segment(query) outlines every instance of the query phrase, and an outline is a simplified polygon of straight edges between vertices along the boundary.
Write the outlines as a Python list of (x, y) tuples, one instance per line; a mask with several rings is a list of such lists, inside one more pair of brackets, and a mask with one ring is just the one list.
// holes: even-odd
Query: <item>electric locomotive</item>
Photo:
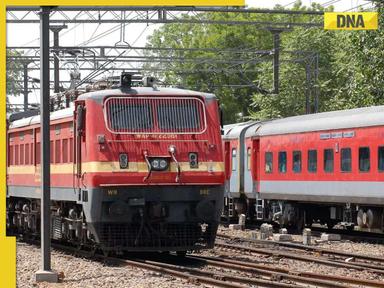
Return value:
[[(51, 238), (80, 245), (93, 245), (107, 251), (177, 251), (182, 254), (186, 251), (213, 247), (223, 203), (224, 166), (221, 139), (221, 128), (218, 102), (215, 95), (180, 89), (155, 87), (131, 87), (130, 74), (122, 74), (120, 88), (89, 91), (78, 96), (71, 107), (51, 113), (50, 133), (51, 145)], [(36, 115), (10, 122), (7, 135), (7, 231), (29, 234), (38, 234), (40, 222), (40, 117)]]

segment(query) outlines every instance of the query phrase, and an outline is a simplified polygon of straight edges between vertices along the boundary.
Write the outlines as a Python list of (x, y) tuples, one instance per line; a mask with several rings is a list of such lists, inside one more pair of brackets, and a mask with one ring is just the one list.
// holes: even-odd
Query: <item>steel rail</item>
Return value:
[(297, 249), (309, 251), (317, 252), (321, 254), (334, 255), (343, 256), (349, 258), (353, 257), (354, 259), (358, 259), (384, 263), (384, 258), (368, 255), (349, 253), (341, 251), (329, 249), (318, 247), (309, 246), (301, 244), (285, 242), (281, 242), (269, 240), (254, 239), (250, 239), (234, 238), (227, 235), (222, 234), (218, 233), (217, 236), (218, 237), (234, 240), (239, 240), (247, 242), (265, 244), (270, 245), (274, 245)]
[[(110, 257), (81, 250), (71, 247), (55, 243), (53, 243), (51, 247), (64, 251), (76, 254), (83, 257), (92, 258), (103, 261), (140, 268), (163, 273), (180, 278), (197, 281), (203, 283), (219, 287), (232, 288), (246, 288), (249, 284), (253, 285), (258, 285), (258, 287), (263, 287), (278, 288), (282, 287), (289, 288), (297, 287), (297, 285), (286, 284), (279, 281), (273, 281), (256, 278), (250, 279), (236, 276), (232, 276), (224, 273), (204, 271), (196, 268), (192, 268), (149, 260), (135, 259), (126, 259)], [(233, 283), (234, 282), (242, 283), (241, 284)], [(240, 285), (242, 284), (248, 284), (248, 285)]]
[[(270, 280), (253, 277), (249, 278), (234, 276), (218, 272), (203, 271), (199, 269), (155, 261), (139, 259), (127, 259), (111, 257), (99, 254), (95, 254), (95, 250), (87, 251), (71, 246), (64, 245), (53, 242), (52, 247), (59, 250), (74, 254), (76, 256), (80, 256), (92, 259), (137, 267), (171, 275), (180, 278), (186, 279), (220, 287), (237, 288), (250, 287), (240, 284), (257, 285), (260, 287), (269, 287), (273, 288), (282, 287), (297, 287), (299, 284), (287, 284), (280, 281), (284, 279), (298, 283), (314, 285), (322, 287), (352, 287), (349, 285), (345, 285), (345, 283), (360, 285), (364, 285), (364, 287), (384, 287), (384, 283), (372, 280), (362, 280), (350, 277), (327, 275), (310, 272), (302, 272), (249, 262), (205, 256), (188, 256), (184, 258), (195, 261), (197, 260), (208, 265), (260, 275), (271, 278)], [(34, 245), (39, 244), (39, 240), (32, 240), (28, 242)], [(344, 284), (335, 283), (334, 281), (342, 282)], [(173, 257), (173, 260), (181, 258)]]
[[(272, 250), (258, 248), (248, 247), (238, 245), (219, 243), (216, 242), (215, 245), (216, 247), (220, 247), (232, 249), (235, 249), (252, 252), (258, 254), (267, 255), (277, 257), (287, 258), (307, 262), (312, 262), (329, 266), (345, 268), (358, 270), (360, 271), (362, 267), (361, 265), (356, 265), (349, 263), (343, 263), (311, 257), (308, 255), (298, 255), (295, 253), (287, 252)], [(367, 267), (364, 267), (365, 270), (382, 275), (384, 275), (384, 266), (383, 269)]]
[(267, 270), (266, 268), (262, 269), (245, 265), (243, 262), (238, 261), (234, 261), (226, 262), (221, 259), (210, 257), (193, 256), (189, 256), (186, 258), (196, 259), (200, 260), (208, 264), (223, 268), (234, 269), (240, 271), (251, 273), (259, 274), (264, 276), (268, 276), (274, 279), (282, 279), (294, 281), (299, 283), (306, 284), (314, 285), (324, 287), (349, 287), (348, 285), (340, 284), (335, 283), (327, 280), (315, 279), (308, 277), (299, 276), (295, 273), (289, 274), (291, 273), (280, 272)]
[[(344, 283), (348, 283), (358, 285), (364, 285), (364, 287), (384, 287), (384, 282), (377, 281), (373, 280), (363, 280), (351, 277), (342, 276), (334, 275), (329, 275), (311, 272), (293, 271), (285, 268), (281, 268), (269, 265), (259, 264), (254, 263), (224, 258), (220, 258), (220, 261), (227, 263), (233, 264), (237, 264), (263, 270), (284, 273), (299, 276), (324, 280), (333, 281), (338, 281)], [(191, 257), (199, 259), (217, 260), (216, 258), (205, 256), (189, 256)]]

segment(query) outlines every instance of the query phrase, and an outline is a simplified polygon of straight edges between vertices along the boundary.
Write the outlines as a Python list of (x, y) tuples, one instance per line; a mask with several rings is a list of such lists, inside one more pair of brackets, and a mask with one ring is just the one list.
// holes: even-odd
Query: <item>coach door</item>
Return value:
[(246, 164), (245, 185), (245, 191), (246, 195), (250, 198), (255, 198), (258, 190), (259, 172), (260, 154), (259, 143), (259, 139), (255, 139), (247, 141), (246, 154)]

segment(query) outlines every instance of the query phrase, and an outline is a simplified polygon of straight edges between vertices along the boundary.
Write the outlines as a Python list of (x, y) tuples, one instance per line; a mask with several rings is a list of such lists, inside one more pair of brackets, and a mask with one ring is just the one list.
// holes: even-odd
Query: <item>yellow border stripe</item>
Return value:
[(1, 26), (0, 37), (1, 51), (0, 69), (2, 72), (0, 83), (0, 90), (2, 91), (0, 99), (0, 114), (1, 118), (0, 139), (0, 145), (2, 150), (0, 154), (0, 161), (1, 165), (0, 174), (1, 193), (0, 200), (0, 287), (16, 287), (16, 242), (14, 237), (5, 237), (6, 233), (6, 219), (5, 215), (6, 199), (5, 195), (6, 179), (6, 127), (5, 123), (6, 115), (6, 108), (5, 104), (6, 100), (6, 48), (6, 5), (5, 1), (1, 1), (0, 8), (1, 9), (0, 16)]

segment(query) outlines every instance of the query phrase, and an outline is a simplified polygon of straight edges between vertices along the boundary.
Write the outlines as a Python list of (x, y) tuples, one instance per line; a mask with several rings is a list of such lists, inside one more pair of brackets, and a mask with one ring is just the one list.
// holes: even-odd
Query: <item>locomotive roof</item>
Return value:
[(319, 113), (290, 117), (268, 121), (261, 125), (259, 129), (253, 127), (246, 132), (246, 137), (259, 136), (276, 135), (281, 134), (300, 133), (316, 131), (323, 131), (341, 129), (345, 129), (383, 125), (384, 123), (384, 106), (373, 106), (367, 107), (353, 109)]
[[(111, 89), (101, 90), (90, 92), (85, 93), (80, 95), (77, 99), (79, 100), (94, 99), (98, 101), (101, 101), (107, 96), (133, 95), (148, 96), (165, 96), (169, 95), (186, 96), (184, 97), (193, 96), (198, 96), (202, 97), (206, 99), (211, 99), (215, 98), (215, 94), (206, 93), (183, 89), (176, 88), (150, 87), (134, 87), (130, 89), (119, 88), (117, 89)], [(36, 116), (25, 118), (11, 122), (9, 128), (18, 128), (40, 123), (40, 115), (36, 115)], [(52, 112), (50, 116), (51, 120), (55, 120), (67, 117), (73, 116), (74, 107), (72, 107)]]
[(202, 97), (206, 99), (210, 99), (215, 98), (215, 94), (206, 93), (190, 90), (176, 88), (154, 87), (133, 87), (131, 88), (122, 88), (101, 90), (90, 92), (82, 94), (78, 97), (79, 100), (94, 99), (100, 101), (104, 99), (104, 97), (109, 96), (131, 95), (144, 96), (168, 96), (172, 95), (183, 96), (198, 96)]

